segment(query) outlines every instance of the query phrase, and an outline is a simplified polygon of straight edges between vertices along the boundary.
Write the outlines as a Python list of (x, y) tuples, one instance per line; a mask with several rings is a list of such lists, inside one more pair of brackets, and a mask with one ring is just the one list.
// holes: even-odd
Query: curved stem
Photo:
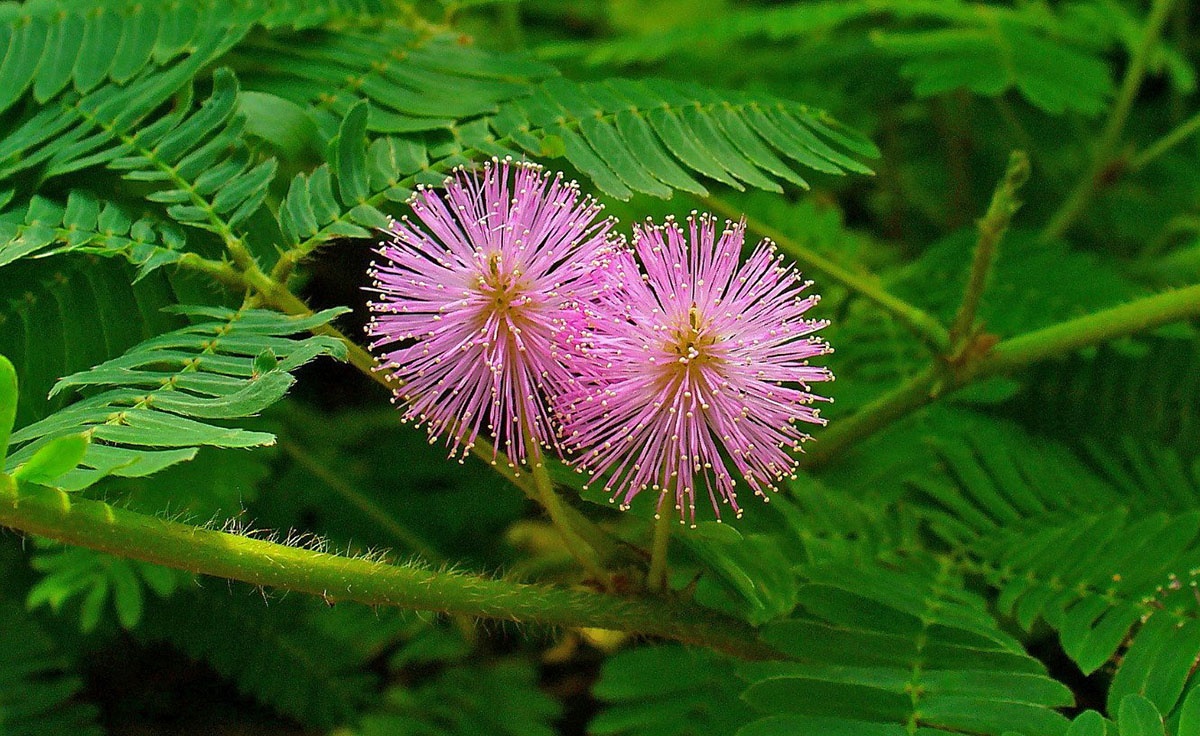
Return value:
[(647, 588), (653, 592), (661, 592), (669, 589), (667, 574), (667, 556), (674, 517), (674, 506), (670, 503), (663, 503), (660, 512), (655, 515), (651, 559), (647, 577)]
[(11, 476), (0, 474), (0, 524), (79, 546), (203, 574), (324, 596), (331, 601), (342, 600), (495, 619), (534, 622), (559, 626), (604, 628), (664, 637), (717, 650), (746, 659), (783, 658), (780, 653), (758, 640), (754, 630), (744, 623), (694, 606), (649, 599), (631, 599), (573, 590), (515, 583), (503, 580), (335, 555), (191, 526), (117, 508), (101, 502), (73, 498), (60, 490), (34, 486), (17, 487)]
[[(889, 293), (880, 286), (874, 276), (855, 273), (841, 266), (797, 242), (779, 230), (752, 218), (746, 217), (747, 229), (771, 240), (785, 253), (802, 266), (819, 272), (872, 302), (895, 317), (936, 352), (943, 352), (949, 345), (949, 334), (937, 319), (915, 306)], [(701, 200), (710, 208), (723, 216), (733, 218), (743, 216), (734, 207), (716, 198), (708, 197)]]

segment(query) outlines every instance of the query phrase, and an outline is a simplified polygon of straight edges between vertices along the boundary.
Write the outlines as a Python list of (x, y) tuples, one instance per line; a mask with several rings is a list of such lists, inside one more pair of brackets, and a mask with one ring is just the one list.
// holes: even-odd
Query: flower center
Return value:
[(487, 266), (477, 279), (476, 290), (490, 305), (495, 316), (503, 320), (513, 317), (515, 311), (529, 301), (525, 295), (529, 286), (527, 279), (522, 278), (523, 274), (518, 270), (509, 271), (501, 268), (501, 256), (497, 253), (488, 255)]
[(689, 309), (686, 323), (682, 324), (671, 331), (666, 351), (676, 356), (678, 365), (690, 370), (712, 364), (718, 360), (711, 349), (720, 340), (709, 328), (697, 306), (693, 304)]

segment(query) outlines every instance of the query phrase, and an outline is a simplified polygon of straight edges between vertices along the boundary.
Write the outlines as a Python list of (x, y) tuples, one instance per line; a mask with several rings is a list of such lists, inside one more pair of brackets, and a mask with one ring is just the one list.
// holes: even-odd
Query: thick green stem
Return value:
[(575, 520), (585, 517), (567, 514), (565, 505), (555, 490), (539, 446), (536, 439), (527, 440), (530, 450), (531, 473), (537, 499), (547, 513), (553, 525), (558, 531), (571, 555), (590, 576), (602, 584), (605, 589), (610, 591), (613, 589), (610, 575), (604, 570), (598, 553), (584, 538), (583, 534), (575, 528)]
[(967, 376), (968, 380), (1007, 372), (1042, 360), (1174, 322), (1200, 315), (1200, 284), (1147, 297), (1005, 340), (990, 351)]
[(1087, 208), (1101, 186), (1111, 178), (1110, 169), (1114, 153), (1119, 144), (1131, 109), (1144, 77), (1149, 58), (1157, 43), (1174, 0), (1154, 0), (1139, 42), (1133, 52), (1119, 92), (1094, 153), (1091, 166), (1044, 229), (1042, 237), (1047, 240), (1058, 238), (1067, 232)]
[[(870, 301), (894, 316), (935, 351), (941, 353), (949, 347), (948, 331), (933, 317), (924, 311), (885, 291), (874, 276), (854, 273), (795, 241), (777, 229), (751, 218), (746, 217), (747, 228), (753, 233), (770, 239), (785, 253), (802, 266), (823, 274)], [(703, 198), (704, 203), (714, 211), (727, 217), (734, 218), (743, 216), (734, 207), (716, 198)]]
[(1021, 202), (1015, 197), (1018, 191), (1028, 178), (1030, 169), (1027, 155), (1022, 151), (1014, 151), (1010, 157), (1005, 175), (996, 188), (985, 216), (977, 222), (979, 235), (974, 253), (972, 265), (963, 300), (949, 331), (952, 352), (961, 352), (970, 336), (975, 323), (976, 314), (996, 256), (999, 244)]
[(117, 508), (100, 502), (73, 498), (58, 490), (24, 485), (20, 491), (10, 476), (0, 474), (0, 525), (100, 551), (198, 573), (322, 596), (331, 601), (348, 601), (503, 620), (524, 621), (560, 626), (604, 628), (664, 637), (717, 650), (748, 659), (782, 658), (781, 654), (759, 641), (753, 629), (743, 623), (690, 605), (647, 599), (628, 599), (582, 591), (523, 584), (458, 573), (344, 557), (186, 525)]
[(650, 564), (647, 577), (647, 588), (653, 592), (661, 592), (668, 589), (667, 562), (669, 543), (675, 515), (673, 503), (668, 499), (663, 502), (660, 510), (655, 516)]
[(1046, 359), (1160, 326), (1200, 315), (1200, 283), (1177, 290), (1151, 296), (1002, 341), (977, 360), (969, 360), (958, 367), (942, 364), (931, 367), (864, 407), (852, 416), (834, 422), (800, 459), (801, 466), (807, 468), (821, 466), (847, 448), (950, 391), (985, 377), (1007, 373)]

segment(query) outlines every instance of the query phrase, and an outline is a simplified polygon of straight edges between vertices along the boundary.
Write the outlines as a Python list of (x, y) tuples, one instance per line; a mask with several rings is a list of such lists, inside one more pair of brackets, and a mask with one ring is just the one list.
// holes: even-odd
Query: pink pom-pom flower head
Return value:
[(795, 472), (792, 454), (807, 437), (793, 422), (824, 424), (812, 402), (825, 399), (810, 392), (810, 384), (834, 378), (826, 368), (809, 364), (809, 359), (832, 352), (826, 342), (812, 335), (827, 323), (803, 316), (820, 298), (802, 293), (810, 284), (784, 263), (769, 240), (761, 242), (743, 265), (739, 260), (746, 225), (728, 223), (720, 234), (711, 215), (689, 216), (686, 230), (670, 217), (663, 226), (649, 222), (635, 229), (633, 251), (609, 269), (610, 273), (636, 274), (640, 260), (643, 276), (623, 279), (624, 287), (588, 305), (590, 335), (580, 348), (595, 368), (562, 401), (567, 443), (585, 471), (604, 476), (604, 490), (625, 509), (636, 494), (649, 489), (659, 494), (659, 508), (670, 495), (680, 520), (694, 522), (697, 493), (707, 493), (719, 520), (724, 502), (741, 516), (735, 490), (739, 477), (763, 499), (776, 482)]
[(483, 433), (514, 462), (523, 463), (540, 450), (529, 443), (556, 444), (550, 399), (574, 383), (567, 320), (576, 313), (577, 289), (596, 289), (595, 269), (602, 269), (618, 241), (610, 234), (612, 222), (599, 218), (602, 206), (580, 192), (576, 183), (544, 172), (539, 166), (506, 160), (489, 162), (481, 171), (459, 170), (446, 182), (444, 190), (420, 188), (410, 201), (416, 221), (405, 218), (391, 225), (392, 242), (384, 243), (370, 273), (378, 299), (369, 303), (371, 347), (387, 370), (403, 383), (396, 396), (405, 408), (405, 418), (426, 427), (432, 440), (442, 434), (465, 455)]

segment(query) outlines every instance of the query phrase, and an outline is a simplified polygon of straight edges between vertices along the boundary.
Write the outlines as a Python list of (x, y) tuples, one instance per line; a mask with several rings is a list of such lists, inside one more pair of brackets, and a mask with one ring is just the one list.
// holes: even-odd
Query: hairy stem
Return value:
[(653, 528), (653, 538), (650, 564), (647, 577), (647, 588), (654, 592), (661, 592), (668, 589), (667, 566), (667, 557), (674, 516), (674, 505), (670, 502), (664, 502), (659, 512), (655, 514), (655, 522)]
[(1094, 153), (1091, 166), (1043, 230), (1042, 237), (1047, 240), (1058, 238), (1067, 232), (1088, 207), (1098, 190), (1109, 178), (1109, 168), (1125, 127), (1131, 109), (1144, 77), (1150, 54), (1154, 51), (1174, 0), (1154, 0), (1137, 47), (1134, 49), (1119, 92)]
[(1021, 202), (1015, 196), (1028, 178), (1030, 170), (1028, 156), (1022, 151), (1014, 151), (1010, 157), (1005, 175), (996, 188), (985, 216), (977, 224), (979, 233), (969, 277), (962, 302), (949, 331), (951, 351), (957, 353), (962, 351), (975, 325), (976, 314), (994, 262), (999, 244)]
[(604, 628), (664, 637), (717, 650), (748, 659), (780, 658), (784, 656), (758, 640), (753, 629), (741, 622), (693, 606), (650, 599), (629, 599), (587, 592), (516, 583), (465, 574), (392, 565), (377, 561), (344, 557), (186, 525), (117, 508), (101, 502), (72, 498), (60, 490), (34, 486), (18, 486), (9, 475), (0, 474), (0, 524), (67, 543), (193, 572), (348, 601), (503, 620), (524, 621), (563, 626)]
[[(855, 273), (841, 266), (799, 243), (780, 231), (755, 219), (746, 217), (747, 229), (760, 236), (769, 238), (785, 253), (802, 266), (819, 272), (867, 299), (895, 317), (910, 330), (938, 353), (949, 347), (949, 336), (947, 331), (934, 317), (915, 306), (885, 291), (873, 276)], [(714, 211), (727, 217), (734, 218), (742, 216), (735, 207), (718, 199), (709, 197), (701, 200)]]
[(847, 448), (950, 391), (986, 377), (1011, 372), (1040, 361), (1138, 332), (1200, 315), (1200, 283), (1188, 287), (1147, 297), (1005, 340), (999, 343), (977, 360), (969, 361), (958, 367), (942, 364), (932, 366), (864, 407), (855, 414), (832, 424), (800, 459), (801, 466), (807, 468), (821, 466)]

